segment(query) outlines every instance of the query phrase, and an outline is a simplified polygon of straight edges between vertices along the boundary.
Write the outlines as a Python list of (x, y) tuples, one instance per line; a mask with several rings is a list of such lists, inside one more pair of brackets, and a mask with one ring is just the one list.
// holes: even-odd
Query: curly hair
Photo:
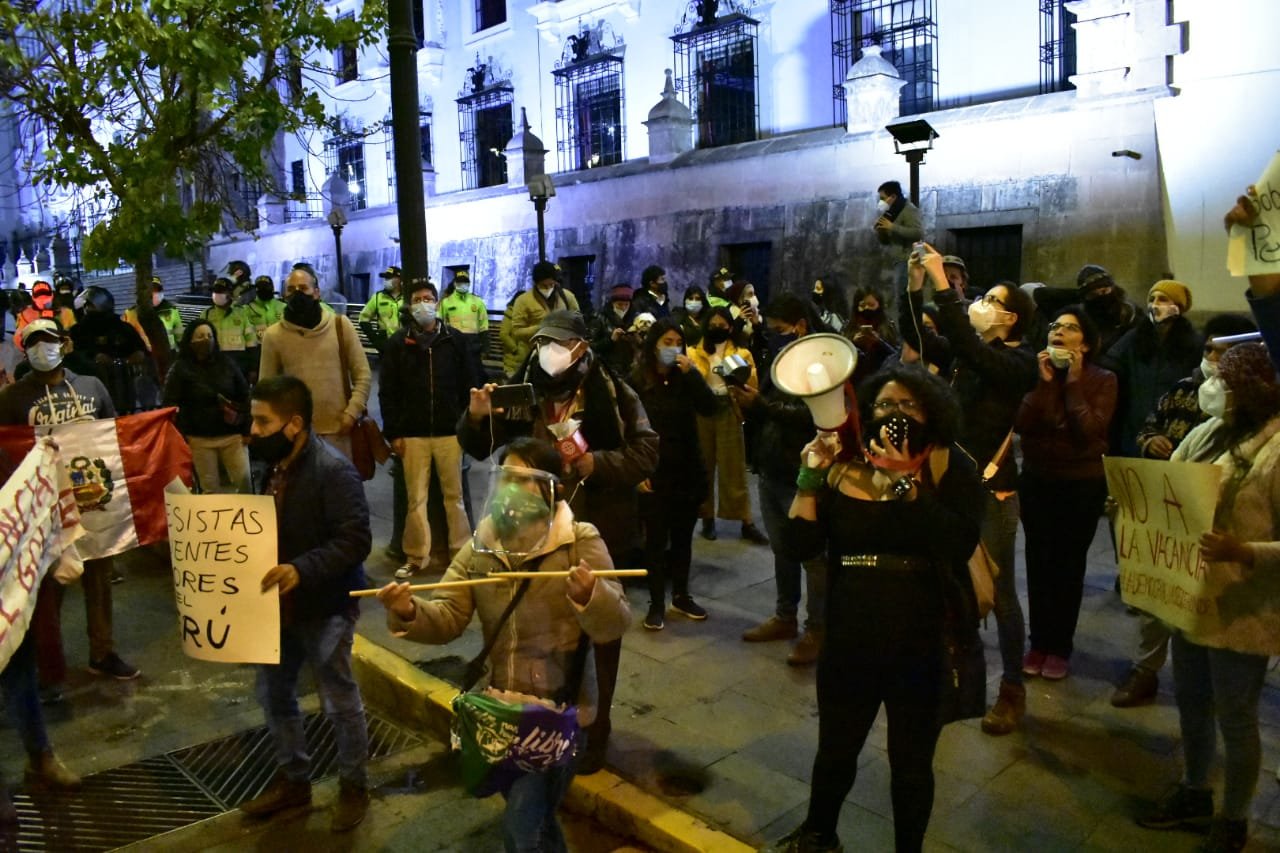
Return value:
[(952, 389), (947, 383), (930, 372), (906, 365), (889, 365), (869, 377), (858, 387), (856, 394), (863, 424), (869, 423), (874, 419), (873, 404), (881, 389), (892, 381), (906, 388), (924, 408), (926, 425), (932, 442), (944, 445), (953, 443), (959, 435), (962, 414), (959, 403)]

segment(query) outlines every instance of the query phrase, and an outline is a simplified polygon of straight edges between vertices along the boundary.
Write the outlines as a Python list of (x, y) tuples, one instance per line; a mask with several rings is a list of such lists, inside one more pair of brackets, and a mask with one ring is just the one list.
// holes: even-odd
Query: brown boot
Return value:
[(1135, 707), (1147, 704), (1153, 701), (1157, 695), (1159, 683), (1157, 674), (1140, 666), (1134, 666), (1123, 684), (1119, 686), (1113, 694), (1110, 701), (1113, 706), (1119, 708), (1126, 708)]
[(744, 632), (741, 638), (747, 642), (766, 642), (779, 640), (794, 639), (799, 633), (796, 619), (784, 619), (775, 615), (770, 617), (762, 623)]
[(241, 804), (239, 810), (252, 817), (265, 817), (286, 809), (310, 805), (312, 796), (310, 781), (298, 781), (290, 780), (283, 773), (277, 772), (271, 783), (256, 797)]
[(362, 822), (366, 815), (370, 799), (367, 788), (342, 782), (340, 786), (339, 795), (334, 807), (331, 824), (331, 832), (344, 832), (349, 831)]
[(996, 702), (982, 719), (981, 727), (984, 732), (991, 735), (1004, 735), (1013, 732), (1019, 725), (1025, 713), (1026, 703), (1026, 693), (1024, 685), (1015, 685), (1002, 680)]
[(31, 756), (25, 774), (25, 781), (28, 787), (41, 790), (59, 790), (72, 791), (79, 790), (82, 784), (81, 778), (65, 766), (51, 751), (47, 749), (37, 755)]
[(823, 633), (819, 631), (805, 630), (787, 658), (788, 665), (798, 667), (811, 665), (818, 661), (823, 643)]

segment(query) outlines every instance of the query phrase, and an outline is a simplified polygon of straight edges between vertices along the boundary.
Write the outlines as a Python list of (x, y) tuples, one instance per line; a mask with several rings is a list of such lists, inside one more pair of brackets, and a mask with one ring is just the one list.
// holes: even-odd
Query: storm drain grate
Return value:
[[(87, 776), (79, 793), (17, 792), (13, 798), (21, 819), (17, 828), (0, 829), (0, 850), (106, 851), (150, 838), (228, 811), (263, 790), (275, 771), (275, 761), (268, 731), (264, 726)], [(336, 749), (333, 728), (321, 712), (304, 717), (308, 748), (312, 758), (312, 780), (322, 779), (336, 770)], [(421, 743), (416, 735), (367, 711), (371, 760), (386, 757)]]

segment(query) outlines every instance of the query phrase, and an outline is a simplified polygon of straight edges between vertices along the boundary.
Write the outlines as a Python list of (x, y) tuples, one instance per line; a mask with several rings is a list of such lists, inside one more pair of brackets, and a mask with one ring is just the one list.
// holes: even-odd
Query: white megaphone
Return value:
[(845, 404), (845, 385), (854, 372), (857, 360), (857, 350), (849, 340), (838, 334), (824, 333), (805, 336), (790, 343), (777, 354), (770, 369), (773, 385), (783, 392), (802, 399), (810, 410), (817, 429), (828, 434), (822, 439), (839, 452), (839, 443), (834, 431), (844, 424), (848, 414)]

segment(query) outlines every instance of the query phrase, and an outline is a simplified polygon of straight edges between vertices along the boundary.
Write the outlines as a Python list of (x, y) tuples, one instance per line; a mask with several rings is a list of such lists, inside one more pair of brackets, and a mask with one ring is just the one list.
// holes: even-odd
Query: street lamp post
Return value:
[(924, 162), (925, 153), (932, 148), (932, 143), (939, 135), (928, 122), (922, 119), (917, 119), (888, 125), (885, 129), (891, 134), (894, 140), (895, 152), (903, 155), (909, 165), (910, 175), (910, 199), (913, 205), (919, 206), (919, 180), (920, 164)]
[(341, 241), (341, 234), (348, 221), (347, 212), (352, 196), (350, 189), (339, 168), (335, 170), (326, 183), (328, 212), (326, 218), (331, 227), (334, 237), (337, 268), (338, 290), (345, 298), (346, 294), (344, 263)]
[(531, 200), (534, 204), (537, 220), (538, 248), (539, 261), (546, 261), (546, 254), (545, 223), (544, 216), (549, 198), (555, 197), (555, 188), (550, 175), (540, 174), (529, 178), (527, 185)]

